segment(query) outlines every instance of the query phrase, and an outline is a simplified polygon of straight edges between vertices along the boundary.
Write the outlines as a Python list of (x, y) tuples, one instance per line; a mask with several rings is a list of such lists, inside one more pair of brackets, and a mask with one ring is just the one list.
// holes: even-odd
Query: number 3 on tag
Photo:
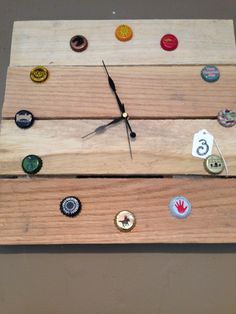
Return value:
[(194, 134), (193, 141), (192, 151), (192, 155), (195, 157), (203, 158), (204, 159), (211, 155), (212, 151), (214, 138), (213, 137), (207, 130), (200, 130), (199, 132)]

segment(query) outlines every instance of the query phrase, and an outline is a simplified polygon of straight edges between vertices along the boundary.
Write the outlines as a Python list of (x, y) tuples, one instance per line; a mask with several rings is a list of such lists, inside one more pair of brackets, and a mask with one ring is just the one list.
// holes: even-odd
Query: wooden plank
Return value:
[[(236, 133), (236, 128), (225, 128), (219, 125), (216, 120), (129, 120), (137, 135), (136, 141), (132, 141), (133, 161), (130, 157), (124, 122), (111, 128), (104, 133), (84, 139), (80, 138), (110, 120), (37, 120), (33, 127), (27, 130), (19, 129), (13, 120), (3, 120), (1, 133), (0, 158), (0, 174), (23, 174), (21, 167), (21, 161), (27, 154), (35, 154), (41, 156), (43, 160), (43, 167), (39, 174), (74, 174), (83, 175), (96, 174), (100, 175), (107, 174), (111, 175), (120, 174), (156, 174), (207, 174), (203, 166), (203, 160), (191, 156), (193, 135), (201, 129), (207, 129), (215, 138), (225, 157), (230, 175), (236, 175), (236, 147), (235, 143)], [(214, 146), (213, 153), (218, 153)]]
[[(212, 83), (205, 82), (200, 75), (202, 66), (183, 66), (179, 67), (167, 66), (134, 66), (132, 67), (109, 67), (110, 73), (116, 83), (118, 92), (121, 98), (125, 103), (130, 116), (135, 118), (186, 117), (216, 117), (217, 113), (224, 108), (230, 108), (236, 110), (236, 66), (219, 66), (221, 76), (218, 82)], [(13, 118), (16, 112), (24, 108), (30, 110), (38, 118), (85, 118), (89, 117), (102, 118), (109, 118), (118, 115), (118, 107), (114, 96), (109, 88), (106, 75), (102, 67), (61, 67), (49, 66), (50, 78), (43, 84), (34, 84), (29, 77), (30, 67), (10, 67), (8, 73), (3, 117)]]
[[(106, 60), (107, 64), (118, 65), (163, 64), (203, 64), (207, 63), (236, 64), (236, 55), (234, 33), (232, 20), (113, 20), (93, 21), (89, 20), (73, 21), (18, 21), (14, 23), (10, 64), (13, 66), (19, 66), (36, 65), (40, 64), (47, 65), (51, 64), (58, 65), (100, 65), (102, 59)], [(89, 45), (86, 51), (82, 53), (76, 53), (70, 48), (69, 44), (70, 38), (78, 33), (83, 35), (88, 39)], [(160, 46), (160, 38), (167, 33), (173, 33), (179, 38), (179, 47), (175, 51), (169, 52), (163, 50)], [(124, 23), (130, 25), (134, 33), (133, 39), (128, 42), (121, 42), (117, 40), (114, 34), (116, 27)]]
[[(235, 192), (236, 186), (235, 179), (107, 179), (38, 179), (16, 179), (4, 180), (0, 187), (0, 244), (51, 244), (94, 243), (223, 243), (236, 243), (236, 213), (235, 208), (236, 196)], [(192, 204), (192, 212), (188, 218), (180, 220), (172, 217), (167, 206), (171, 198), (178, 195), (184, 195)], [(137, 220), (136, 226), (130, 233), (123, 233), (117, 230), (114, 224), (114, 218), (117, 212), (124, 209), (132, 211), (135, 215)], [(59, 208), (60, 200), (69, 195), (77, 196), (82, 202), (82, 210), (80, 214), (72, 219), (61, 214)]]

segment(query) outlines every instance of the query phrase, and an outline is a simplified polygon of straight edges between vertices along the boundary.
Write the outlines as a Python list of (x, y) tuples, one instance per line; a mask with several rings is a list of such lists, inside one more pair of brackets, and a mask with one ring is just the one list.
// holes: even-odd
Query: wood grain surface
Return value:
[[(117, 90), (131, 117), (146, 118), (203, 117), (216, 117), (218, 112), (226, 107), (236, 111), (236, 66), (219, 66), (221, 76), (218, 82), (212, 83), (205, 82), (201, 77), (200, 73), (203, 67), (199, 66), (134, 66), (132, 67), (109, 67), (109, 71), (117, 86)], [(32, 67), (10, 67), (8, 71), (3, 117), (13, 118), (16, 112), (22, 109), (28, 109), (38, 118), (108, 118), (116, 116), (119, 111), (115, 98), (108, 84), (107, 77), (103, 67), (75, 67), (49, 66), (49, 79), (41, 84), (36, 84), (28, 77)]]
[[(216, 243), (236, 242), (236, 213), (235, 208), (236, 196), (235, 192), (236, 186), (236, 179), (230, 179), (131, 179), (35, 179), (3, 179), (0, 188), (0, 244), (43, 244), (88, 243)], [(183, 195), (191, 202), (192, 212), (188, 218), (180, 220), (171, 216), (168, 207), (169, 203), (173, 196)], [(117, 230), (114, 224), (114, 216), (121, 210), (130, 210), (135, 214), (137, 222), (136, 226), (131, 232), (123, 233)], [(61, 214), (59, 208), (60, 200), (70, 195), (78, 197), (82, 204), (82, 210), (80, 214), (72, 219)]]
[[(32, 21), (14, 22), (10, 65), (8, 75), (0, 138), (0, 176), (14, 176), (25, 175), (20, 165), (25, 155), (36, 154), (42, 158), (43, 166), (38, 176), (0, 180), (0, 244), (133, 243), (225, 243), (236, 242), (235, 178), (209, 178), (197, 176), (190, 178), (185, 175), (208, 175), (203, 166), (203, 160), (191, 156), (193, 134), (205, 128), (213, 135), (225, 158), (230, 176), (236, 176), (236, 128), (223, 128), (216, 120), (217, 112), (227, 107), (236, 111), (236, 51), (232, 20), (108, 20), (104, 21)], [(106, 75), (101, 64), (102, 59), (108, 64), (110, 73), (116, 83), (117, 90), (131, 117), (130, 122), (138, 137), (131, 143), (133, 155), (131, 160), (124, 121), (103, 133), (83, 139), (81, 137), (120, 113), (108, 84)], [(184, 195), (192, 203), (192, 213), (187, 219), (179, 220), (171, 216), (168, 207), (169, 200), (176, 195)], [(119, 210), (131, 210), (136, 215), (137, 225), (130, 233), (123, 233), (117, 230), (114, 224), (114, 218)], [(82, 210), (79, 216), (72, 218), (64, 217), (59, 210), (60, 200), (72, 194), (82, 201)], [(13, 119), (17, 110), (30, 109), (36, 118), (34, 125), (28, 130), (18, 129)], [(209, 63), (218, 65), (221, 75), (218, 82), (206, 83), (200, 76), (202, 66)], [(28, 76), (32, 67), (39, 64), (49, 67), (49, 79), (41, 84), (34, 84)], [(69, 46), (70, 37), (77, 34), (85, 35), (89, 42), (88, 49), (82, 53), (75, 53)], [(135, 33), (130, 42), (119, 42), (114, 35), (115, 28), (122, 23), (128, 23)], [(179, 38), (179, 46), (175, 51), (169, 52), (160, 49), (160, 38), (167, 33), (173, 33)], [(177, 176), (178, 178), (149, 178), (150, 176)], [(105, 176), (124, 176), (121, 178), (105, 178)], [(139, 178), (123, 178), (131, 174)], [(219, 154), (214, 144), (213, 153)]]
[[(230, 20), (111, 20), (95, 21), (87, 20), (73, 21), (19, 21), (14, 23), (10, 63), (13, 66), (19, 66), (36, 65), (40, 64), (47, 65), (51, 64), (58, 65), (100, 65), (102, 58), (106, 60), (107, 64), (120, 65), (163, 64), (203, 64), (208, 63), (235, 64), (236, 60), (235, 39), (234, 40), (233, 22)], [(116, 26), (125, 23), (131, 26), (134, 34), (133, 39), (127, 42), (121, 42), (117, 40), (114, 34)], [(71, 37), (79, 34), (84, 35), (88, 40), (88, 49), (81, 53), (76, 53), (70, 48), (69, 43)], [(160, 40), (166, 33), (173, 33), (179, 39), (179, 45), (177, 49), (171, 52), (163, 50), (160, 46)]]
[[(130, 157), (124, 121), (110, 128), (106, 132), (83, 139), (81, 137), (111, 120), (82, 120), (37, 120), (31, 128), (26, 130), (18, 128), (13, 120), (3, 120), (0, 141), (0, 174), (18, 175), (23, 173), (21, 166), (22, 159), (29, 154), (39, 155), (43, 160), (43, 167), (39, 174), (63, 174), (84, 175), (95, 174), (100, 175), (105, 174), (114, 175), (141, 174), (145, 175), (154, 174), (171, 174), (207, 174), (203, 166), (203, 160), (192, 156), (192, 143), (194, 133), (206, 128), (214, 136), (226, 160), (230, 175), (236, 175), (236, 147), (235, 143), (236, 133), (236, 128), (224, 128), (215, 120), (130, 120), (131, 125), (137, 134), (137, 138), (132, 142), (133, 160)], [(215, 146), (212, 153), (219, 154)]]

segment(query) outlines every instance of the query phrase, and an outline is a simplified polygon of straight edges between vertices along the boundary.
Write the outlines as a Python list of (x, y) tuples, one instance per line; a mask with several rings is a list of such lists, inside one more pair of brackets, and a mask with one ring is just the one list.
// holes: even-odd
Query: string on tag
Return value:
[(224, 163), (226, 174), (227, 177), (229, 174), (227, 164), (222, 152), (218, 144), (217, 143), (216, 139), (214, 137), (214, 142), (219, 153)]

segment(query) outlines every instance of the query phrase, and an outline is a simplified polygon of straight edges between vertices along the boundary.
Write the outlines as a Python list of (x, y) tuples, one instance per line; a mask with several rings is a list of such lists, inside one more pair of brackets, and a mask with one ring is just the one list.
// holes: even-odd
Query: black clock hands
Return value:
[[(132, 152), (130, 138), (134, 138), (136, 137), (136, 133), (134, 132), (133, 131), (128, 120), (129, 118), (129, 117), (125, 109), (125, 107), (123, 103), (121, 101), (116, 91), (116, 87), (114, 82), (109, 74), (105, 64), (103, 60), (102, 61), (102, 62), (108, 77), (108, 82), (114, 94), (116, 99), (121, 113), (121, 117), (125, 120), (126, 129), (128, 142), (130, 154), (131, 159), (133, 158), (132, 156)], [(130, 135), (129, 133), (130, 130)]]
[(127, 118), (125, 121), (127, 126), (130, 131), (130, 136), (131, 138), (135, 138), (136, 137), (136, 133), (134, 132), (133, 131)]
[(134, 132), (133, 131), (128, 120), (129, 118), (128, 114), (126, 113), (124, 104), (121, 101), (116, 91), (116, 87), (114, 82), (109, 74), (105, 64), (103, 60), (102, 61), (102, 62), (108, 77), (108, 82), (115, 96), (121, 113), (123, 118), (124, 118), (125, 122), (128, 127), (128, 128), (130, 131), (130, 137), (134, 138), (136, 137), (136, 133)]
[(98, 127), (93, 131), (81, 137), (84, 138), (85, 138), (93, 134), (99, 134), (104, 132), (106, 128), (112, 125), (120, 122), (123, 118), (122, 116), (114, 119), (110, 122), (106, 124), (102, 125)]
[(86, 135), (82, 136), (83, 139), (91, 135), (103, 133), (106, 129), (106, 128), (110, 126), (118, 123), (123, 120), (125, 121), (126, 130), (129, 148), (131, 160), (133, 158), (132, 155), (132, 151), (130, 138), (135, 138), (137, 133), (133, 132), (133, 131), (129, 122), (129, 117), (125, 109), (124, 105), (121, 101), (116, 91), (116, 87), (114, 82), (110, 75), (109, 74), (105, 64), (103, 60), (102, 61), (102, 62), (108, 78), (108, 82), (110, 87), (114, 94), (121, 114), (121, 116), (114, 119), (110, 122), (106, 124), (99, 126), (94, 130)]
[(120, 110), (121, 114), (125, 113), (125, 109), (124, 105), (119, 98), (119, 97), (116, 91), (116, 87), (114, 82), (110, 76), (107, 69), (105, 64), (103, 60), (102, 61), (102, 62), (108, 77), (108, 82), (110, 86), (110, 87), (114, 93), (115, 96)]
[(125, 123), (126, 127), (127, 136), (129, 148), (130, 156), (131, 160), (132, 158), (133, 160), (132, 151), (130, 140), (129, 131), (128, 125), (129, 124)]

